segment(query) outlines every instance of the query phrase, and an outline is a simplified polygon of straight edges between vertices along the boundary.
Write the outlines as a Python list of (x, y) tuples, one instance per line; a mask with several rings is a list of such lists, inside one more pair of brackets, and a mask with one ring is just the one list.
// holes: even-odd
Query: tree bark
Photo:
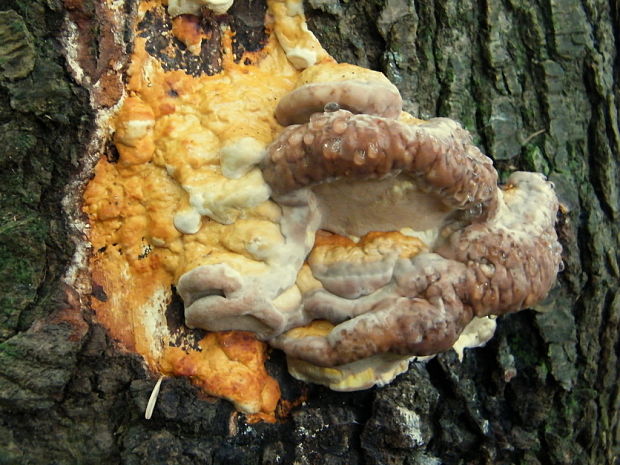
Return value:
[[(165, 380), (152, 420), (143, 420), (144, 407), (155, 381), (137, 356), (120, 351), (66, 282), (66, 273), (76, 250), (75, 229), (62, 202), (93, 151), (94, 111), (112, 105), (124, 62), (129, 52), (129, 19), (136, 3), (125, 0), (124, 44), (114, 40), (99, 0), (0, 0), (0, 308), (0, 463), (15, 464), (199, 464), (620, 464), (620, 392), (619, 387), (620, 257), (620, 131), (618, 123), (620, 91), (620, 8), (616, 2), (599, 0), (477, 1), (357, 0), (307, 0), (309, 26), (334, 58), (383, 71), (402, 91), (406, 110), (419, 117), (447, 116), (463, 122), (503, 175), (518, 169), (543, 172), (554, 182), (563, 206), (557, 226), (564, 250), (564, 270), (549, 298), (539, 308), (500, 318), (495, 338), (485, 348), (468, 351), (461, 363), (452, 351), (411, 369), (387, 387), (356, 393), (335, 393), (321, 387), (301, 385), (287, 376), (283, 355), (273, 352), (268, 370), (280, 381), (285, 400), (304, 393), (308, 400), (279, 423), (246, 424), (227, 402), (206, 399), (185, 379)], [(83, 41), (78, 57), (67, 56), (58, 33), (71, 27)], [(87, 77), (69, 73), (71, 59), (80, 59)], [(108, 68), (111, 61), (121, 65), (114, 73)], [(108, 93), (97, 94), (104, 83)]]

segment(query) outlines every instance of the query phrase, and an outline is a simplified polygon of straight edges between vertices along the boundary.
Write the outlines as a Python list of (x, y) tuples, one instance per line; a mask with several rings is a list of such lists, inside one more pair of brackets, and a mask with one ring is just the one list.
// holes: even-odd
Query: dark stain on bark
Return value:
[(200, 54), (196, 55), (189, 51), (185, 45), (173, 35), (171, 19), (165, 8), (160, 7), (148, 10), (138, 25), (138, 36), (146, 38), (146, 51), (158, 60), (165, 71), (180, 70), (192, 76), (213, 75), (221, 72), (221, 62), (220, 31), (218, 21), (213, 18), (206, 17), (201, 23), (204, 32), (208, 35), (208, 39), (203, 39)]
[(107, 302), (108, 298), (107, 294), (106, 294), (104, 289), (100, 284), (93, 282), (92, 285), (92, 290), (91, 292), (93, 297), (98, 300), (102, 302)]
[(184, 308), (183, 302), (173, 286), (173, 291), (171, 300), (166, 309), (165, 313), (168, 330), (172, 336), (170, 345), (174, 347), (180, 347), (197, 350), (202, 350), (199, 344), (200, 340), (207, 334), (207, 331), (200, 329), (191, 329), (185, 325)]
[[(235, 2), (229, 12), (230, 16), (230, 27), (234, 33), (233, 40), (233, 50), (235, 62), (239, 63), (243, 59), (246, 52), (256, 52), (262, 49), (266, 45), (268, 38), (268, 34), (264, 24), (264, 20), (267, 9), (267, 6), (264, 0), (244, 0)], [(247, 56), (247, 60), (252, 61)]]
[(117, 163), (120, 157), (120, 154), (115, 144), (110, 140), (106, 146), (105, 155), (109, 163)]
[(222, 26), (230, 27), (234, 34), (232, 42), (234, 59), (237, 63), (243, 61), (246, 65), (252, 62), (252, 53), (260, 50), (266, 45), (268, 38), (267, 30), (264, 25), (264, 19), (266, 12), (266, 3), (262, 1), (245, 0), (240, 2), (235, 2), (230, 14), (216, 15), (204, 8), (199, 24), (205, 37), (202, 41), (200, 54), (196, 55), (189, 51), (184, 43), (175, 37), (172, 32), (172, 21), (165, 8), (161, 7), (148, 10), (145, 14), (143, 19), (138, 25), (138, 35), (146, 39), (146, 49), (148, 53), (158, 59), (165, 70), (181, 70), (192, 76), (213, 75), (222, 71)]
[[(122, 64), (119, 68), (124, 68), (126, 58), (125, 51), (117, 42), (115, 35), (113, 13), (108, 7), (96, 0), (64, 0), (64, 4), (70, 20), (75, 26), (77, 30), (77, 36), (71, 39), (76, 42), (71, 44), (77, 50), (76, 59), (83, 73), (88, 76), (92, 84), (98, 83), (98, 86), (92, 86), (94, 101), (99, 105), (105, 107), (113, 106), (121, 97), (123, 92), (122, 73), (117, 70), (116, 64)], [(125, 10), (128, 16), (132, 14), (132, 1), (127, 1)]]

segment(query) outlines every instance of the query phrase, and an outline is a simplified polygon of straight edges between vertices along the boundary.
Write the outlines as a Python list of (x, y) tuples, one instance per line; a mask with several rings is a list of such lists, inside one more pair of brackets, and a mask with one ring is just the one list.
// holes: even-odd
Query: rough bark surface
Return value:
[[(334, 393), (323, 388), (298, 384), (286, 374), (283, 357), (274, 351), (268, 367), (282, 383), (284, 397), (292, 399), (305, 392), (308, 401), (280, 423), (247, 425), (226, 402), (203, 398), (185, 379), (165, 379), (152, 420), (143, 420), (144, 407), (155, 382), (138, 357), (120, 352), (61, 279), (74, 251), (60, 203), (67, 183), (80, 167), (92, 129), (93, 107), (113, 104), (82, 87), (95, 81), (113, 88), (119, 83), (104, 67), (120, 51), (106, 32), (95, 0), (0, 0), (0, 355), (0, 463), (13, 464), (441, 464), (618, 464), (620, 453), (619, 327), (620, 323), (620, 211), (619, 186), (620, 14), (617, 2), (606, 0), (551, 0), (525, 1), (309, 0), (306, 5), (311, 27), (334, 58), (381, 70), (401, 89), (408, 110), (417, 116), (448, 116), (462, 121), (504, 174), (517, 168), (545, 172), (554, 182), (565, 207), (558, 225), (564, 249), (565, 272), (540, 312), (526, 311), (500, 319), (497, 335), (485, 348), (467, 352), (461, 364), (453, 351), (417, 366), (385, 388), (351, 394)], [(58, 37), (65, 17), (90, 38), (81, 51), (89, 79), (69, 75)]]

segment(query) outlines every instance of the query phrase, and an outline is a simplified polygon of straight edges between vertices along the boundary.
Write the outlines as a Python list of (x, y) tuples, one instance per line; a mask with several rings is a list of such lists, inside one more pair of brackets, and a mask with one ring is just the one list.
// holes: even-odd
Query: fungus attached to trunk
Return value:
[[(494, 326), (486, 317), (530, 307), (547, 294), (559, 269), (561, 249), (554, 228), (558, 202), (550, 183), (537, 173), (515, 172), (501, 189), (491, 160), (472, 144), (471, 135), (456, 122), (442, 117), (422, 122), (401, 111), (401, 99), (395, 87), (381, 74), (351, 66), (328, 63), (310, 67), (300, 75), (297, 88), (282, 98), (275, 112), (277, 120), (286, 127), (267, 149), (260, 166), (273, 200), (280, 206), (281, 248), (264, 256), (267, 263), (287, 264), (287, 273), (261, 277), (234, 275), (214, 265), (196, 268), (180, 278), (179, 290), (185, 301), (188, 324), (210, 329), (249, 329), (287, 353), (291, 372), (297, 377), (329, 385), (335, 389), (353, 390), (386, 383), (406, 368), (409, 358), (429, 356), (454, 347), (461, 355), (464, 347), (483, 344), (492, 334)], [(291, 269), (298, 273), (295, 283), (290, 281)], [(469, 331), (456, 343), (469, 324)]]
[(398, 90), (382, 73), (346, 64), (325, 63), (312, 66), (304, 70), (299, 76), (297, 88), (282, 98), (276, 108), (276, 119), (283, 125), (306, 123), (312, 114), (322, 112), (326, 105), (330, 104), (356, 113), (363, 113), (394, 118), (400, 115), (402, 108), (402, 100)]
[[(292, 375), (338, 389), (353, 390), (386, 383), (408, 367), (408, 361), (453, 348), (461, 355), (462, 348), (482, 344), (491, 336), (495, 322), (488, 316), (531, 306), (548, 292), (559, 266), (560, 250), (553, 228), (557, 201), (550, 185), (538, 174), (516, 173), (501, 190), (492, 163), (471, 142), (470, 134), (451, 119), (419, 120), (402, 111), (402, 99), (396, 87), (381, 73), (334, 62), (306, 26), (302, 0), (268, 0), (264, 29), (224, 14), (233, 0), (138, 1), (131, 60), (127, 67), (125, 100), (113, 120), (115, 152), (99, 159), (83, 196), (93, 253), (88, 262), (94, 291), (91, 303), (98, 319), (123, 346), (142, 355), (150, 368), (166, 376), (187, 375), (208, 393), (231, 400), (239, 410), (273, 420), (279, 395), (278, 384), (263, 367), (268, 348), (260, 339), (286, 351)], [(191, 331), (169, 318), (179, 309), (173, 289), (183, 298), (185, 325), (217, 332)], [(244, 36), (254, 43), (256, 29), (264, 39), (258, 48), (243, 46)]]

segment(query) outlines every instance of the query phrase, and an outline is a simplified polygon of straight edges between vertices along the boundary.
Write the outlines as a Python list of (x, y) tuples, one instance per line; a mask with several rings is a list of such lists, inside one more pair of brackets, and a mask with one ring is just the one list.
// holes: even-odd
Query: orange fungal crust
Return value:
[(257, 341), (251, 333), (235, 331), (216, 333), (209, 333), (199, 343), (201, 351), (185, 351), (177, 347), (168, 347), (162, 360), (161, 369), (164, 374), (187, 376), (208, 393), (215, 396), (228, 398), (242, 411), (259, 415), (263, 419), (268, 419), (274, 412), (280, 397), (280, 391), (277, 381), (270, 377), (263, 368), (268, 354), (265, 344)]
[[(171, 346), (173, 335), (167, 327), (165, 312), (172, 295), (171, 289), (179, 275), (200, 263), (212, 253), (238, 256), (244, 249), (243, 240), (232, 224), (222, 224), (203, 215), (198, 232), (184, 235), (175, 226), (175, 213), (191, 207), (188, 192), (194, 185), (227, 182), (219, 167), (219, 151), (226, 145), (248, 136), (266, 146), (281, 129), (273, 116), (275, 106), (280, 97), (293, 88), (298, 74), (273, 36), (262, 51), (252, 53), (239, 64), (233, 61), (231, 32), (225, 31), (222, 37), (222, 72), (218, 75), (193, 77), (181, 71), (164, 71), (158, 61), (146, 52), (146, 39), (136, 35), (133, 52), (127, 74), (126, 97), (114, 121), (114, 142), (119, 156), (117, 162), (101, 157), (84, 195), (83, 211), (88, 215), (93, 253), (90, 263), (93, 286), (92, 306), (97, 318), (126, 349), (140, 353), (150, 368), (171, 376), (188, 376), (208, 394), (229, 399), (241, 410), (252, 415), (249, 420), (273, 420), (280, 393), (278, 384), (264, 369), (268, 347), (247, 332), (207, 333), (195, 349)], [(173, 20), (173, 33), (189, 47), (198, 48), (204, 36), (196, 17), (180, 16)], [(277, 211), (268, 202), (232, 213), (241, 214), (246, 222), (270, 223)], [(141, 2), (139, 18), (148, 10), (163, 7), (158, 1)]]
[[(206, 334), (196, 343), (188, 340), (188, 328), (169, 328), (168, 319), (174, 288), (182, 274), (203, 265), (225, 263), (238, 273), (256, 276), (271, 272), (256, 243), (261, 243), (265, 250), (279, 247), (284, 241), (280, 228), (281, 208), (270, 199), (270, 189), (257, 166), (260, 154), (283, 129), (274, 117), (277, 102), (299, 84), (301, 68), (317, 63), (326, 64), (316, 70), (337, 66), (306, 27), (301, 0), (268, 0), (267, 43), (259, 52), (246, 52), (237, 63), (232, 50), (233, 33), (227, 27), (219, 27), (222, 71), (214, 75), (191, 76), (180, 70), (165, 71), (158, 59), (146, 52), (147, 39), (136, 34), (127, 74), (125, 98), (113, 121), (113, 140), (119, 159), (101, 157), (84, 194), (83, 210), (88, 217), (93, 253), (90, 262), (93, 289), (91, 302), (97, 319), (124, 348), (139, 353), (152, 370), (170, 376), (187, 376), (207, 394), (228, 399), (251, 421), (275, 421), (276, 411), (287, 412), (295, 402), (278, 405), (281, 393), (277, 382), (266, 372), (267, 346), (251, 333), (236, 331)], [(314, 250), (297, 275), (297, 285), (302, 294), (321, 287), (308, 266), (315, 257), (336, 262), (343, 256), (353, 256), (363, 260), (376, 259), (383, 249), (397, 247), (402, 257), (414, 256), (426, 247), (420, 240), (395, 232), (370, 232), (356, 242), (340, 235), (318, 232)], [(172, 19), (172, 34), (198, 56), (204, 40), (214, 40), (196, 16), (182, 15)], [(316, 322), (290, 333), (303, 335), (313, 331), (324, 334), (333, 326), (328, 322)], [(140, 3), (137, 23), (149, 10), (164, 9), (166, 1), (145, 0)], [(362, 72), (356, 67), (343, 65), (347, 74)], [(413, 123), (419, 121), (404, 113), (400, 118)]]

